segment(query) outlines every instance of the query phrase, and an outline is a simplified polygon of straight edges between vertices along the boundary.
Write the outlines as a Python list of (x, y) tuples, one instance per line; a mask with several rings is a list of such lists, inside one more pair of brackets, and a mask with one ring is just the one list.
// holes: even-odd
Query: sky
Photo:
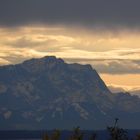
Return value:
[(140, 7), (139, 9), (140, 1), (138, 0), (0, 0), (0, 65), (15, 64), (19, 63), (27, 59), (33, 58), (38, 58), (49, 55), (54, 55), (58, 57), (63, 58), (66, 62), (71, 63), (91, 64), (95, 70), (96, 69), (107, 85), (128, 86), (132, 88), (140, 86)]

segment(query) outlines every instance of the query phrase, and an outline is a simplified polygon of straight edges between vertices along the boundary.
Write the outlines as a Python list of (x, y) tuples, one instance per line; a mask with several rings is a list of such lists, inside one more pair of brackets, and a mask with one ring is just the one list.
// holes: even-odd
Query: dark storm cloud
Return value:
[(75, 24), (79, 25), (79, 24), (87, 26), (94, 26), (92, 27), (101, 26), (110, 28), (117, 27), (138, 27), (139, 29), (140, 23), (140, 1), (138, 0), (0, 0), (0, 25), (7, 26), (18, 26), (28, 24), (38, 23), (45, 24), (64, 24), (71, 25)]

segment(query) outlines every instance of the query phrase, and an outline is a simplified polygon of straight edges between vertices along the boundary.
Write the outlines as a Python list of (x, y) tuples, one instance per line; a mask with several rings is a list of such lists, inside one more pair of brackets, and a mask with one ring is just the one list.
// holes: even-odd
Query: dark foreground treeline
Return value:
[[(127, 131), (123, 129), (118, 127), (117, 125), (118, 119), (115, 119), (115, 122), (114, 126), (110, 127), (107, 127), (107, 131), (109, 135), (108, 139), (107, 137), (101, 138), (105, 140), (107, 139), (110, 140), (140, 140), (140, 133), (139, 133), (134, 136), (130, 138)], [(84, 137), (84, 135), (86, 135), (83, 130), (82, 132), (80, 129), (80, 127), (76, 127), (73, 132), (69, 137), (65, 138), (65, 139), (70, 140), (85, 140)], [(56, 131), (55, 129), (51, 135), (50, 135), (46, 132), (45, 134), (44, 132), (43, 140), (61, 140), (61, 134), (60, 130), (56, 129)], [(98, 133), (96, 132), (92, 132), (88, 137), (86, 140), (98, 140)]]
[(84, 130), (80, 130), (80, 127), (75, 127), (73, 131), (69, 131), (65, 130), (61, 131), (57, 129), (56, 129), (53, 131), (47, 131), (43, 130), (37, 131), (0, 131), (0, 140), (8, 139), (9, 140), (14, 140), (25, 139), (23, 140), (30, 139), (47, 140), (140, 140), (140, 130), (126, 130), (119, 127), (118, 126), (117, 121), (118, 123), (118, 119), (116, 119), (114, 125), (111, 127), (107, 127), (107, 129), (106, 130), (90, 131)]
[(70, 132), (70, 134), (66, 136), (61, 136), (63, 135), (63, 131), (62, 133), (61, 131), (57, 129), (52, 132), (51, 134), (46, 132), (43, 135), (43, 136), (42, 140), (140, 140), (140, 133), (138, 133), (134, 135), (135, 132), (130, 135), (131, 134), (127, 134), (131, 131), (127, 131), (121, 128), (116, 127), (115, 129), (112, 127), (107, 127), (107, 131), (98, 131), (94, 132), (94, 130), (92, 133), (88, 131), (83, 131), (79, 129), (81, 128), (77, 127), (73, 132)]

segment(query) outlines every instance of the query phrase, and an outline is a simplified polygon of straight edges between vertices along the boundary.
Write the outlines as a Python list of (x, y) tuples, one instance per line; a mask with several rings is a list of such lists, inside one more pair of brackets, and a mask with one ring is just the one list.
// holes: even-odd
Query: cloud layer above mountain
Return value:
[(0, 54), (0, 64), (11, 64), (18, 63), (26, 59), (34, 57), (42, 57), (46, 55), (55, 55), (58, 57), (64, 58), (66, 61), (71, 63), (74, 62), (85, 64), (86, 63), (90, 64), (101, 73), (120, 74), (136, 74), (140, 73), (140, 34), (135, 32), (128, 32), (121, 31), (117, 33), (109, 31), (104, 32), (95, 30), (90, 31), (83, 28), (73, 28), (61, 26), (45, 26), (41, 27), (36, 26), (28, 27), (4, 28), (0, 28), (0, 45), (1, 49)]
[(130, 87), (132, 86), (125, 86), (115, 85), (111, 84), (113, 85), (108, 85), (108, 87), (112, 93), (117, 93), (121, 92), (125, 93), (123, 92), (128, 92), (133, 95), (138, 95), (136, 96), (140, 97), (140, 86), (136, 86)]
[(101, 74), (122, 75), (130, 74), (134, 75), (134, 79), (138, 79), (136, 75), (140, 75), (140, 7), (139, 9), (140, 1), (136, 0), (118, 0), (114, 1), (110, 0), (68, 0), (70, 1), (62, 0), (21, 0), (23, 1), (15, 0), (10, 1), (8, 0), (1, 0), (0, 3), (0, 65), (15, 64), (33, 57), (42, 57), (46, 55), (54, 55), (62, 58), (70, 63), (77, 62), (82, 64), (89, 63)]

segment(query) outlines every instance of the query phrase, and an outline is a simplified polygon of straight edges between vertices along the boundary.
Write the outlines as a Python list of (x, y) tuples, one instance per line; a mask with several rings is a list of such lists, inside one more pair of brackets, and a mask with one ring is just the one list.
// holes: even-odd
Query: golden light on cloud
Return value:
[(0, 58), (0, 65), (6, 65), (10, 64), (10, 62), (4, 59)]
[(134, 79), (137, 79), (136, 82), (129, 83), (126, 77), (130, 77), (129, 75), (127, 76), (122, 75), (117, 78), (110, 74), (126, 74), (133, 72), (126, 70), (130, 67), (134, 72), (132, 73), (140, 73), (140, 32), (132, 32), (124, 30), (119, 31), (103, 30), (104, 31), (91, 29), (91, 30), (78, 27), (78, 28), (74, 27), (58, 26), (25, 26), (27, 27), (9, 28), (0, 28), (0, 65), (13, 64), (21, 62), (27, 59), (33, 58), (37, 58), (42, 57), (48, 55), (54, 55), (58, 57), (63, 58), (66, 60), (71, 59), (71, 61), (80, 63), (84, 64), (89, 63), (98, 70), (102, 73), (110, 73), (109, 75), (102, 75), (103, 79), (108, 83), (116, 80), (117, 85), (117, 79), (121, 79), (123, 76), (124, 83), (132, 85), (140, 82), (137, 77)]
[[(88, 58), (95, 59), (139, 59), (140, 48), (139, 43), (140, 45), (140, 33), (132, 33), (120, 32), (120, 35), (119, 33), (115, 36), (111, 31), (109, 32), (103, 32), (105, 33), (95, 31), (94, 33), (94, 30), (89, 32), (88, 30), (72, 29), (64, 27), (58, 28), (60, 27), (51, 27), (47, 26), (49, 27), (23, 27), (15, 29), (0, 29), (1, 30), (0, 37), (0, 42), (1, 54), (5, 54), (5, 51), (3, 52), (2, 48), (5, 48), (7, 50), (14, 49), (14, 54), (21, 52), (19, 51), (23, 52), (28, 50), (28, 53), (23, 54), (23, 55), (28, 54), (27, 57), (29, 57), (29, 53), (30, 51), (31, 56), (35, 56), (36, 53), (36, 57), (46, 55), (46, 54), (51, 55), (55, 55), (59, 57), (66, 58), (74, 58), (72, 57), (90, 59)], [(7, 54), (9, 53), (8, 51)]]

